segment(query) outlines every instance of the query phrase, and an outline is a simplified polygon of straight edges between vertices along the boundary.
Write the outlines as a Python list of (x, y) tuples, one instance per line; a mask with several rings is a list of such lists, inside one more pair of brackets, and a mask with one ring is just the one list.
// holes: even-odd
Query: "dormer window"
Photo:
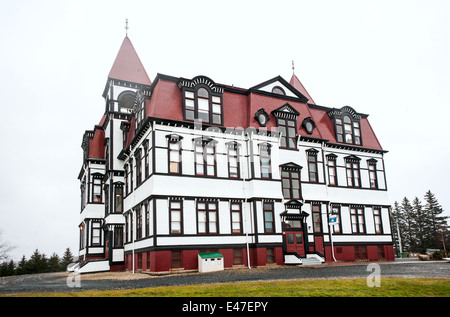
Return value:
[(346, 106), (339, 110), (333, 110), (328, 113), (329, 116), (334, 119), (335, 125), (336, 141), (342, 143), (358, 145), (362, 145), (360, 122), (361, 116), (357, 114), (351, 107)]
[(289, 149), (297, 149), (297, 137), (298, 139), (297, 130), (297, 118), (300, 113), (287, 103), (281, 107), (273, 111), (272, 112), (276, 119), (277, 126), (280, 133), (280, 148)]
[(205, 76), (194, 77), (193, 81), (185, 80), (180, 81), (179, 86), (182, 90), (183, 96), (184, 119), (189, 121), (200, 120), (204, 123), (216, 124), (219, 125), (223, 124), (222, 115), (222, 95), (223, 89), (216, 87), (214, 83)]

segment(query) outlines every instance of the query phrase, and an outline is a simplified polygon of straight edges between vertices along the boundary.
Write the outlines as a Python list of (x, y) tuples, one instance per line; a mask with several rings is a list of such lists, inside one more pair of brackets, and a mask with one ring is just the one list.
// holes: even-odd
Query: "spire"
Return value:
[(292, 61), (292, 69), (293, 73), (292, 76), (290, 80), (290, 84), (308, 99), (308, 103), (312, 104), (316, 104), (315, 103), (314, 101), (305, 88), (295, 74), (294, 69), (294, 61)]
[[(148, 85), (151, 85), (151, 81), (148, 76), (145, 69), (142, 64), (139, 57), (136, 52), (130, 40), (126, 34), (112, 67), (108, 76), (111, 79), (117, 79), (137, 83)], [(128, 30), (128, 23), (126, 23), (126, 30)]]
[(128, 19), (126, 19), (126, 24), (125, 28), (126, 32), (126, 37), (128, 37), (128, 28), (129, 30), (128, 23)]

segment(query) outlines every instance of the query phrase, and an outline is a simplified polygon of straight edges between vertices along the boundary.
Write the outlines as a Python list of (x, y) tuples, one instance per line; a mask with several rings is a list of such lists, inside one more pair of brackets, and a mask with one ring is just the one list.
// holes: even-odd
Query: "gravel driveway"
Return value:
[[(332, 279), (339, 278), (365, 278), (373, 272), (367, 268), (369, 263), (348, 264), (338, 263), (330, 263), (319, 266), (282, 266), (251, 269), (236, 269), (207, 273), (186, 273), (163, 275), (151, 275), (143, 273), (119, 272), (113, 273), (107, 272), (103, 273), (80, 275), (65, 272), (28, 275), (0, 278), (0, 294), (35, 291), (44, 292), (59, 292), (89, 290), (132, 289), (137, 288), (179, 285), (188, 285), (204, 283), (214, 283), (264, 280), (295, 279), (326, 278)], [(416, 262), (379, 262), (381, 277), (394, 276), (417, 277), (450, 278), (450, 263), (439, 261), (422, 262), (417, 260)]]

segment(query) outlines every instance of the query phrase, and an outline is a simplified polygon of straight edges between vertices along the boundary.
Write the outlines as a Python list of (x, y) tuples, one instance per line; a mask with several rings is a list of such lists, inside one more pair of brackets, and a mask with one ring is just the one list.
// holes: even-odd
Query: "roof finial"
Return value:
[(294, 61), (292, 59), (292, 66), (293, 76), (295, 74), (294, 69), (295, 69), (294, 65)]
[(126, 33), (126, 37), (128, 37), (128, 28), (129, 30), (128, 23), (128, 19), (126, 19), (126, 27), (125, 25)]

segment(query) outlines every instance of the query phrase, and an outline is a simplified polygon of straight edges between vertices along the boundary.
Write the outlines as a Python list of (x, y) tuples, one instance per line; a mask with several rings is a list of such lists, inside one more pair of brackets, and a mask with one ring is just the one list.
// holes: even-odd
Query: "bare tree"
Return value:
[(2, 231), (0, 228), (0, 261), (3, 261), (7, 259), (8, 257), (8, 253), (15, 248), (15, 247), (11, 245), (7, 242), (2, 240)]

